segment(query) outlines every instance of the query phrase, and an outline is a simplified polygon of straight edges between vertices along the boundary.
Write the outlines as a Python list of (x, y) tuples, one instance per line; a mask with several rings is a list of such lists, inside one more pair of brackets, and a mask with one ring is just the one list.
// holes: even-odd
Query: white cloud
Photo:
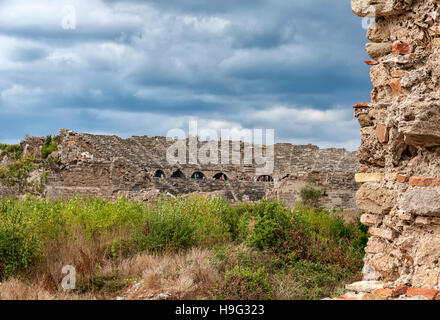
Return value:
[[(346, 105), (357, 101), (357, 91), (347, 87), (360, 71), (354, 61), (361, 61), (362, 46), (355, 53), (347, 36), (354, 32), (337, 28), (345, 16), (328, 16), (328, 8), (349, 9), (349, 3), (329, 4), (328, 0), (319, 0), (288, 2), (281, 0), (250, 2), (246, 5), (229, 2), (199, 2), (72, 0), (0, 1), (0, 113), (12, 116), (0, 123), (2, 128), (12, 128), (12, 122), (17, 121), (13, 129), (0, 131), (0, 141), (3, 134), (21, 136), (31, 130), (20, 126), (23, 113), (42, 118), (29, 127), (43, 131), (49, 126), (79, 128), (92, 132), (112, 132), (125, 136), (133, 134), (163, 135), (172, 127), (186, 127), (190, 116), (198, 116), (200, 125), (205, 128), (228, 128), (239, 134), (250, 127), (275, 128), (279, 140), (322, 145), (354, 146), (359, 133), (350, 108), (330, 107), (336, 105)], [(62, 30), (63, 8), (67, 5), (74, 5), (77, 17), (77, 30)], [(320, 75), (320, 68), (326, 68), (327, 74)]]

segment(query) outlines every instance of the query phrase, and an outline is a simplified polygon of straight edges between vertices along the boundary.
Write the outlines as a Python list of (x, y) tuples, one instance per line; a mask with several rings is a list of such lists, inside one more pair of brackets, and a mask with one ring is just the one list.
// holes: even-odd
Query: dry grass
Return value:
[(208, 250), (196, 249), (192, 249), (186, 253), (178, 254), (169, 254), (157, 256), (149, 255), (140, 255), (131, 260), (127, 260), (122, 263), (118, 269), (122, 273), (133, 275), (139, 274), (142, 269), (142, 279), (140, 287), (128, 294), (127, 299), (139, 299), (151, 294), (170, 293), (172, 299), (195, 299), (205, 295), (213, 285), (221, 279), (219, 272), (212, 266), (211, 261), (213, 257), (212, 253)]
[[(151, 294), (170, 293), (172, 299), (196, 299), (206, 294), (213, 285), (221, 279), (218, 271), (211, 264), (212, 255), (211, 251), (194, 248), (185, 253), (166, 254), (162, 255), (140, 254), (116, 263), (109, 261), (101, 261), (103, 266), (98, 270), (91, 270), (92, 259), (83, 250), (81, 246), (73, 248), (71, 243), (66, 243), (65, 246), (71, 249), (62, 252), (70, 252), (69, 257), (77, 259), (79, 277), (93, 277), (117, 274), (119, 279), (130, 279), (125, 289), (105, 294), (98, 292), (89, 292), (82, 294), (75, 292), (65, 292), (60, 287), (63, 276), (60, 271), (68, 256), (51, 263), (51, 268), (41, 269), (41, 274), (35, 275), (33, 280), (28, 283), (12, 278), (2, 283), (0, 287), (0, 300), (33, 300), (112, 299), (119, 295), (128, 294), (126, 299), (138, 299)], [(135, 280), (140, 280), (140, 284), (136, 290), (129, 291), (129, 287)]]
[(93, 300), (96, 298), (91, 294), (87, 294), (79, 295), (73, 294), (59, 290), (51, 293), (44, 288), (45, 284), (41, 281), (28, 284), (21, 281), (17, 279), (12, 278), (0, 284), (0, 299), (3, 300), (73, 300)]

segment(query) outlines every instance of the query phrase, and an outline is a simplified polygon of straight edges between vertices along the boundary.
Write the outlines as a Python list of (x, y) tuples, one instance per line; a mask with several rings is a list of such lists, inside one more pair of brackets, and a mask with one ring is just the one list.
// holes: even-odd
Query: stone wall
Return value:
[[(46, 197), (55, 198), (89, 194), (111, 199), (123, 194), (132, 199), (147, 201), (157, 198), (160, 193), (164, 192), (172, 196), (179, 194), (196, 192), (222, 194), (231, 201), (258, 200), (266, 196), (278, 199), (291, 207), (300, 201), (299, 191), (302, 186), (313, 181), (325, 192), (320, 205), (332, 208), (356, 209), (354, 198), (358, 185), (354, 179), (355, 173), (359, 171), (359, 165), (354, 152), (349, 152), (343, 149), (321, 149), (312, 145), (299, 146), (283, 143), (274, 145), (274, 172), (267, 175), (258, 175), (256, 169), (263, 166), (253, 161), (247, 163), (245, 154), (262, 146), (239, 143), (238, 147), (234, 146), (240, 155), (240, 161), (235, 164), (231, 161), (221, 162), (221, 142), (218, 146), (218, 164), (189, 164), (189, 157), (187, 153), (185, 163), (170, 164), (165, 152), (176, 141), (168, 141), (163, 137), (136, 136), (125, 139), (115, 136), (81, 134), (67, 130), (62, 130), (57, 138), (58, 150), (49, 156), (59, 164), (51, 168), (45, 193)], [(22, 142), (25, 152), (39, 157), (44, 139), (30, 137)], [(199, 151), (208, 146), (207, 142), (197, 142)], [(223, 173), (226, 178), (220, 181), (212, 178)], [(205, 179), (194, 179), (195, 173), (203, 175)], [(189, 148), (189, 139), (180, 140)], [(229, 142), (225, 143), (232, 152), (233, 144)], [(270, 151), (263, 146), (263, 156)]]
[(365, 62), (371, 66), (370, 75), (374, 88), (371, 94), (371, 102), (354, 105), (355, 113), (361, 127), (361, 144), (357, 154), (362, 167), (355, 180), (362, 184), (356, 196), (358, 207), (366, 211), (361, 221), (370, 228), (371, 237), (366, 248), (364, 280), (376, 280), (399, 285), (436, 289), (440, 289), (440, 83), (440, 0), (351, 0), (353, 12), (360, 17), (375, 16), (375, 23), (371, 23), (366, 36), (371, 42), (366, 45), (366, 49), (372, 60)]

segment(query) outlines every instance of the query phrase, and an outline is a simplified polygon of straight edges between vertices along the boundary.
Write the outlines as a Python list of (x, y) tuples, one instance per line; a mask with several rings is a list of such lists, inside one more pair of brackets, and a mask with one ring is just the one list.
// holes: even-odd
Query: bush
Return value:
[(39, 186), (34, 183), (28, 181), (28, 178), (31, 171), (37, 167), (35, 163), (35, 159), (32, 157), (27, 157), (23, 159), (19, 159), (8, 165), (4, 167), (0, 168), (0, 179), (5, 186), (12, 187), (17, 187), (19, 193), (26, 191), (33, 191), (31, 190), (25, 190), (29, 188), (37, 190)]
[(241, 242), (245, 240), (248, 236), (250, 231), (249, 229), (249, 225), (253, 207), (248, 203), (241, 203), (233, 207), (228, 203), (223, 210), (220, 211), (220, 217), (224, 225), (232, 240), (237, 242)]
[(53, 152), (58, 150), (58, 145), (55, 140), (56, 139), (53, 139), (51, 135), (48, 135), (46, 138), (44, 143), (43, 144), (41, 154), (43, 159), (45, 159)]
[(0, 150), (2, 150), (9, 154), (12, 154), (17, 161), (22, 155), (23, 151), (23, 150), (22, 146), (19, 144), (10, 145), (4, 144), (0, 144)]
[(240, 300), (263, 300), (272, 299), (274, 295), (268, 280), (268, 275), (264, 267), (261, 267), (256, 270), (246, 267), (243, 268), (237, 265), (233, 269), (226, 271), (223, 281), (219, 287), (214, 288), (213, 292), (217, 299)]
[(180, 249), (188, 249), (196, 244), (196, 228), (187, 217), (171, 212), (158, 212), (160, 213), (150, 215), (146, 221), (145, 228), (141, 234), (135, 235), (135, 241), (139, 246), (139, 251), (148, 250), (153, 252), (172, 251), (177, 251)]
[(233, 212), (228, 202), (222, 199), (212, 199), (195, 195), (187, 198), (180, 197), (170, 200), (163, 199), (158, 202), (156, 206), (152, 207), (146, 217), (144, 228), (141, 234), (135, 234), (135, 241), (138, 242), (141, 250), (148, 250), (156, 252), (165, 251), (176, 251), (180, 249), (185, 249), (195, 246), (201, 246), (206, 247), (232, 239), (230, 232), (234, 232), (235, 225), (235, 220), (232, 215), (231, 221), (227, 218), (229, 213)]
[(33, 230), (23, 223), (21, 215), (19, 212), (10, 211), (1, 216), (2, 223), (0, 226), (0, 279), (10, 276), (15, 275), (19, 272), (24, 271), (30, 266), (37, 261), (40, 256), (39, 243), (35, 235)]
[(261, 250), (267, 248), (275, 251), (279, 250), (287, 239), (292, 217), (290, 211), (285, 208), (282, 204), (272, 201), (264, 200), (260, 203), (255, 205), (252, 211), (252, 214), (255, 219), (255, 224), (251, 233), (248, 238), (248, 242), (250, 246)]
[(335, 265), (324, 265), (318, 262), (299, 261), (292, 266), (288, 273), (287, 278), (282, 279), (282, 281), (293, 281), (292, 285), (295, 289), (294, 295), (288, 298), (292, 299), (307, 300), (321, 299), (325, 297), (330, 297), (342, 287), (344, 282), (351, 282), (355, 279), (356, 275), (347, 270)]
[(300, 195), (302, 200), (305, 205), (309, 205), (313, 207), (317, 207), (319, 203), (319, 200), (322, 195), (322, 190), (318, 188), (314, 185), (313, 184), (309, 184), (303, 187), (302, 187), (300, 191)]

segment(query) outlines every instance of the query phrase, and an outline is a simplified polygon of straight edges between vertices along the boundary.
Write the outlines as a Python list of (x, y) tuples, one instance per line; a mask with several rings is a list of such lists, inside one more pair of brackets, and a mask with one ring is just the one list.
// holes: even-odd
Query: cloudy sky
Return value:
[(354, 151), (359, 144), (359, 126), (353, 116), (352, 104), (369, 100), (370, 84), (367, 67), (362, 61), (368, 59), (364, 51), (365, 33), (360, 20), (351, 13), (350, 0), (151, 0), (147, 1), (91, 0), (0, 0), (0, 141), (10, 143), (19, 141), (27, 134), (39, 136), (57, 133), (61, 127), (81, 132), (115, 134), (125, 137), (132, 135), (164, 135), (172, 128), (188, 129), (188, 119), (197, 119), (200, 127), (219, 129), (274, 128), (276, 141), (300, 144), (312, 143), (324, 147), (344, 147)]

